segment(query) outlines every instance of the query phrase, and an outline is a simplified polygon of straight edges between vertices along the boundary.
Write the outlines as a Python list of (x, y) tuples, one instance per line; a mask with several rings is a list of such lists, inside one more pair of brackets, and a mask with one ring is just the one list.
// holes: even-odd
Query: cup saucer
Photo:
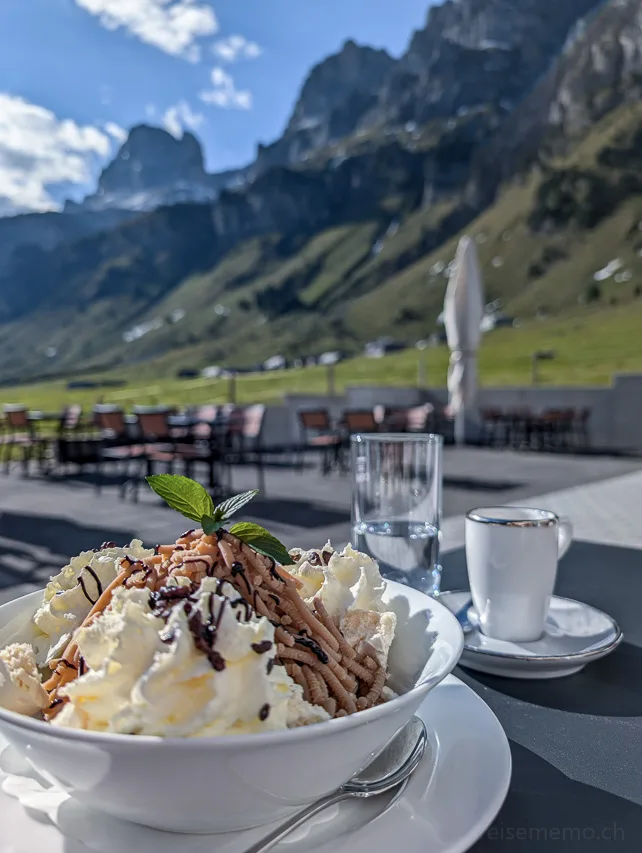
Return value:
[[(623, 635), (618, 625), (610, 616), (587, 604), (570, 599), (552, 596), (543, 637), (536, 641), (527, 643), (498, 640), (482, 634), (477, 627), (477, 615), (472, 605), (467, 614), (472, 627), (465, 635), (465, 643), (460, 665), (469, 669), (489, 674), (522, 679), (544, 679), (564, 677), (578, 672), (591, 662), (600, 659), (614, 650), (621, 642)], [(470, 598), (470, 591), (446, 591), (439, 595), (439, 601), (454, 613), (460, 612)]]

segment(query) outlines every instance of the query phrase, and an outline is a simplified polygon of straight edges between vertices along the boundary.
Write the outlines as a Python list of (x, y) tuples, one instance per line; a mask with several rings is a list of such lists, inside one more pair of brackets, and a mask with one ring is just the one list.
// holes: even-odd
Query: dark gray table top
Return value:
[[(612, 655), (567, 678), (545, 681), (520, 681), (475, 673), (459, 668), (455, 673), (476, 691), (495, 712), (509, 737), (513, 759), (513, 776), (507, 800), (498, 817), (472, 851), (479, 853), (550, 851), (639, 853), (642, 848), (642, 618), (642, 551), (576, 542), (560, 565), (556, 593), (585, 601), (611, 614), (624, 630), (625, 640)], [(442, 589), (467, 588), (465, 553), (461, 550), (445, 555)]]

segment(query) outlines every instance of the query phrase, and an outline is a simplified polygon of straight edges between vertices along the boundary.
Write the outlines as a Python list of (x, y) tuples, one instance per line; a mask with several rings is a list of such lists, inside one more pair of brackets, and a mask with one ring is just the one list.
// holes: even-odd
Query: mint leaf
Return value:
[(213, 514), (214, 521), (219, 521), (226, 520), (248, 503), (258, 494), (258, 490), (252, 490), (237, 495), (227, 499), (215, 507)]
[(264, 528), (259, 525), (248, 522), (242, 522), (234, 525), (230, 528), (229, 532), (247, 544), (259, 553), (271, 558), (283, 565), (290, 565), (293, 561), (284, 545)]
[(146, 480), (154, 492), (160, 496), (171, 508), (176, 510), (189, 519), (200, 524), (204, 517), (211, 517), (214, 512), (213, 502), (207, 490), (199, 483), (189, 478), (177, 475), (164, 474), (147, 476)]
[(211, 535), (217, 532), (223, 525), (223, 521), (216, 521), (213, 517), (207, 516), (203, 516), (201, 522), (203, 530), (206, 535)]

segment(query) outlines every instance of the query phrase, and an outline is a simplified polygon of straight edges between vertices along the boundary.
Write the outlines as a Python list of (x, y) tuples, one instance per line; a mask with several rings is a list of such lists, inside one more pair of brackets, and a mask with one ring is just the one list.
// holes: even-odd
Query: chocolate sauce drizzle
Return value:
[(251, 644), (251, 647), (254, 652), (259, 655), (267, 653), (273, 647), (273, 643), (269, 640), (265, 640), (260, 642)]
[(219, 672), (224, 670), (226, 665), (225, 661), (220, 653), (213, 648), (217, 638), (217, 632), (228, 600), (224, 600), (221, 604), (219, 611), (215, 619), (210, 622), (204, 622), (200, 611), (196, 610), (193, 614), (189, 616), (188, 625), (193, 636), (196, 648), (203, 652), (207, 657), (214, 670)]
[[(242, 579), (245, 584), (248, 594), (249, 595), (256, 594), (245, 572), (244, 566), (239, 562), (233, 562), (231, 568), (231, 574), (233, 578), (238, 576)], [(256, 604), (256, 599), (254, 599), (254, 603)]]
[[(95, 571), (88, 565), (86, 565), (78, 577), (78, 583), (80, 586), (84, 595), (91, 604), (94, 605), (100, 597), (103, 591), (102, 585)], [(97, 587), (97, 594), (95, 600), (90, 596), (85, 585), (85, 581), (82, 575), (86, 570), (93, 578)]]
[(264, 721), (268, 718), (270, 711), (270, 707), (269, 703), (265, 703), (261, 708), (259, 712), (259, 720)]
[(191, 612), (193, 603), (196, 603), (197, 598), (193, 597), (196, 587), (192, 582), (189, 586), (173, 587), (164, 587), (157, 591), (151, 592), (149, 598), (149, 606), (152, 611), (153, 615), (167, 620), (173, 607), (179, 602), (183, 602), (183, 606), (187, 616)]
[(267, 672), (268, 676), (271, 673), (274, 666), (276, 662), (276, 658), (273, 657), (268, 660), (267, 667)]
[(102, 584), (96, 572), (92, 569), (90, 565), (85, 566), (85, 570), (89, 572), (94, 579), (97, 587), (98, 597), (102, 594), (103, 588)]
[(274, 560), (270, 557), (270, 564), (269, 571), (271, 576), (276, 580), (282, 583), (286, 583), (284, 579), (276, 570), (276, 565)]
[(107, 541), (102, 543), (100, 550), (102, 550), (110, 548), (116, 548), (117, 546), (115, 542), (111, 541)]
[(326, 664), (328, 663), (328, 656), (316, 641), (311, 637), (305, 636), (301, 633), (295, 637), (295, 643), (304, 647), (313, 653), (321, 663)]
[(90, 603), (90, 604), (94, 605), (99, 598), (93, 599), (88, 593), (82, 575), (78, 575), (78, 583), (80, 586), (84, 595)]
[[(253, 614), (252, 606), (244, 598), (239, 598), (230, 602), (230, 605), (233, 610), (239, 610), (236, 616), (237, 621), (241, 622), (241, 617), (244, 616), (244, 621), (249, 622)], [(244, 614), (240, 613), (240, 608), (244, 609)]]

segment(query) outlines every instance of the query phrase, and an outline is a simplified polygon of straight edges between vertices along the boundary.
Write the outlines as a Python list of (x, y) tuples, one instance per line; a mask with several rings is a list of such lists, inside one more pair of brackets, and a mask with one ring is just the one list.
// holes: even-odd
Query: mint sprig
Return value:
[(227, 499), (215, 507), (213, 514), (214, 521), (219, 521), (226, 520), (248, 503), (258, 494), (258, 490), (252, 490), (237, 495)]
[(241, 522), (232, 526), (229, 532), (244, 542), (259, 553), (271, 558), (282, 565), (288, 565), (292, 563), (292, 559), (284, 545), (264, 528), (259, 525), (248, 522)]
[[(189, 519), (200, 524), (205, 534), (210, 535), (221, 529), (229, 518), (248, 503), (258, 494), (258, 490), (251, 490), (232, 497), (215, 506), (207, 490), (199, 483), (189, 478), (177, 475), (164, 474), (147, 476), (146, 480), (154, 492), (160, 496), (171, 508), (176, 510)], [(284, 545), (264, 528), (259, 525), (248, 522), (242, 522), (231, 526), (230, 532), (258, 552), (286, 565), (292, 561)]]
[(153, 491), (161, 497), (171, 507), (189, 519), (199, 523), (205, 518), (213, 517), (215, 509), (211, 496), (201, 484), (189, 478), (183, 476), (163, 474), (148, 476), (146, 479)]

